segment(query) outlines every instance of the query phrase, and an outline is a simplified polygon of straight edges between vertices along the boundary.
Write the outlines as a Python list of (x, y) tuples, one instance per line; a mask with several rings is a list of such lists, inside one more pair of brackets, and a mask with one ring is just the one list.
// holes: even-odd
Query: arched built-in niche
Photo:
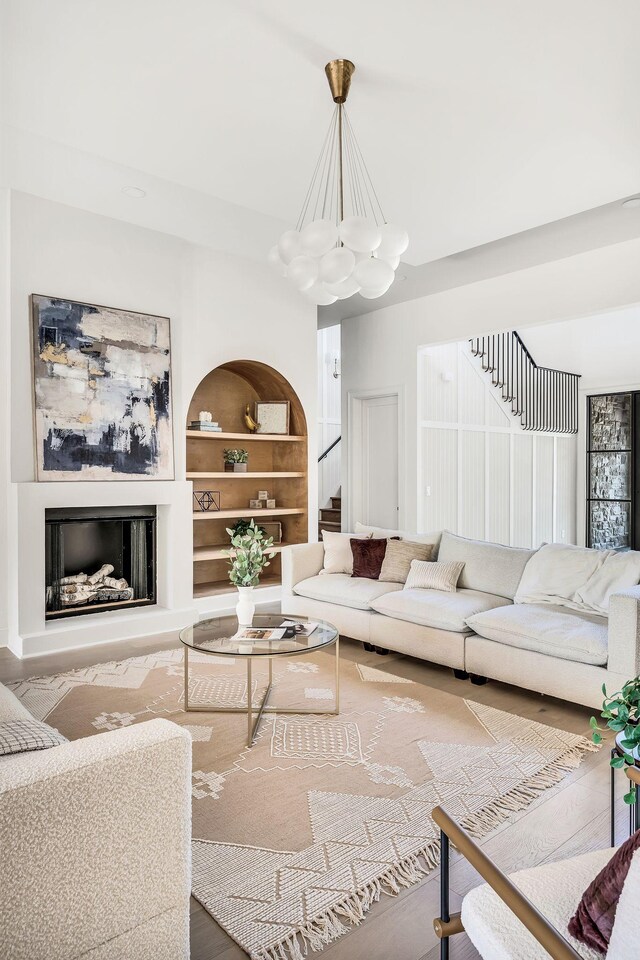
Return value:
[[(288, 381), (275, 369), (257, 361), (236, 359), (217, 367), (204, 377), (194, 392), (188, 411), (188, 423), (197, 420), (200, 411), (210, 411), (223, 430), (219, 433), (205, 433), (187, 429), (187, 478), (193, 482), (194, 491), (214, 490), (220, 493), (220, 511), (194, 511), (194, 598), (207, 597), (232, 590), (228, 577), (228, 566), (224, 551), (228, 548), (229, 537), (225, 530), (241, 518), (254, 518), (256, 522), (279, 522), (282, 526), (282, 543), (276, 547), (277, 552), (260, 581), (263, 586), (281, 583), (280, 551), (285, 544), (307, 542), (308, 531), (307, 424), (302, 404)], [(289, 402), (290, 415), (289, 434), (284, 436), (250, 433), (243, 416), (248, 403), (252, 415), (256, 400), (268, 401), (285, 400)], [(227, 447), (244, 447), (249, 453), (247, 473), (229, 473), (224, 470), (223, 450)], [(277, 500), (275, 509), (250, 510), (249, 499), (257, 499), (259, 490), (267, 490), (270, 498)]]

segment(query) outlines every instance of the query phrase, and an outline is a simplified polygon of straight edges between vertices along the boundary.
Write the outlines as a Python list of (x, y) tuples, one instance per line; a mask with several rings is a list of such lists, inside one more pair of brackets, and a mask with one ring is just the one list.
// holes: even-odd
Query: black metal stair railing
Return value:
[(512, 413), (520, 418), (523, 429), (544, 432), (574, 434), (578, 433), (578, 386), (580, 375), (540, 366), (536, 364), (517, 332), (513, 331), (470, 339), (471, 353), (480, 359), (484, 370), (491, 374), (492, 382), (501, 391), (503, 400), (511, 405)]

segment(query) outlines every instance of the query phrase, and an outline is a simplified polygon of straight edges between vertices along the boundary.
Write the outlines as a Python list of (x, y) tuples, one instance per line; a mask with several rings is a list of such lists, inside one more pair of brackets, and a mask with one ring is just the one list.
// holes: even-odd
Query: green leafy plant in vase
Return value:
[[(595, 744), (602, 743), (602, 731), (608, 728), (616, 734), (615, 741), (618, 753), (611, 758), (610, 763), (612, 767), (617, 768), (640, 765), (640, 676), (624, 684), (621, 690), (611, 695), (607, 694), (606, 685), (601, 686), (604, 699), (600, 716), (606, 721), (606, 728), (601, 728), (596, 718), (592, 717), (590, 722), (592, 729), (592, 739)], [(630, 790), (624, 797), (625, 804), (635, 804), (637, 787), (632, 784)]]
[(235, 449), (224, 449), (223, 453), (224, 463), (224, 468), (226, 472), (247, 472), (247, 467), (249, 454), (247, 450), (243, 448)]
[(225, 552), (229, 558), (229, 580), (238, 588), (239, 600), (236, 609), (239, 626), (250, 626), (255, 612), (255, 605), (252, 598), (253, 590), (259, 583), (260, 574), (268, 566), (275, 553), (271, 548), (273, 544), (273, 537), (266, 538), (262, 529), (251, 520), (244, 532), (236, 532), (228, 527), (227, 532), (231, 539), (231, 549)]

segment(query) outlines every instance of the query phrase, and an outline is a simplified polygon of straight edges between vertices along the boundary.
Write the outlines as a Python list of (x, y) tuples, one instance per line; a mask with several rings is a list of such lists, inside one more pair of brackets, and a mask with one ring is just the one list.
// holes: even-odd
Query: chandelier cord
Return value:
[(327, 149), (327, 145), (332, 134), (332, 130), (336, 119), (336, 110), (334, 109), (316, 164), (302, 206), (297, 223), (296, 229), (300, 230), (306, 216), (313, 193), (314, 186), (318, 177), (318, 173)]
[(371, 197), (373, 195), (383, 223), (387, 222), (382, 208), (365, 160), (358, 142), (347, 112), (345, 108), (344, 112), (347, 126), (354, 145), (356, 157), (361, 171), (364, 175), (364, 181), (374, 217), (378, 223)]

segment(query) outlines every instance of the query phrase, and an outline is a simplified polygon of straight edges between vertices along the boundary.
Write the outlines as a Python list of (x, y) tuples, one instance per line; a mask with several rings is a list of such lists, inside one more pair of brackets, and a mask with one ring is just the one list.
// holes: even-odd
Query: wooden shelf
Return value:
[(193, 520), (212, 520), (229, 519), (251, 517), (256, 518), (266, 516), (300, 515), (306, 512), (303, 508), (284, 508), (251, 510), (250, 508), (213, 511), (199, 511), (193, 513)]
[[(215, 544), (217, 545), (195, 547), (193, 558), (194, 562), (224, 559), (228, 559), (226, 552), (230, 549), (230, 544)], [(279, 553), (290, 544), (284, 543), (275, 544), (270, 548), (270, 552)]]
[(194, 439), (221, 440), (229, 441), (231, 440), (252, 441), (285, 442), (302, 442), (306, 440), (305, 436), (294, 435), (237, 433), (215, 432), (210, 432), (194, 430), (187, 430), (186, 433), (187, 438)]
[(244, 472), (219, 471), (215, 472), (189, 472), (185, 475), (187, 480), (213, 479), (267, 479), (290, 478), (303, 478), (307, 475), (301, 471), (280, 471)]
[[(194, 584), (193, 593), (194, 599), (198, 599), (225, 594), (235, 593), (236, 589), (227, 578), (226, 580), (214, 581)], [(256, 589), (259, 590), (266, 587), (281, 586), (281, 579), (278, 575), (277, 577), (266, 577), (261, 579), (259, 585)]]

